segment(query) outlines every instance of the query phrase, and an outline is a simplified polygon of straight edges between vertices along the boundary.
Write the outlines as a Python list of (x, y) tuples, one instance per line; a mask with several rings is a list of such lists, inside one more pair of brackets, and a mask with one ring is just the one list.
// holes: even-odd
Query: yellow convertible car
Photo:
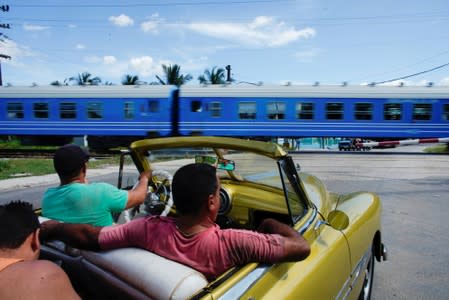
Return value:
[[(125, 222), (143, 215), (176, 215), (176, 209), (171, 198), (171, 178), (178, 168), (189, 163), (197, 162), (213, 164), (217, 168), (222, 184), (220, 195), (221, 205), (217, 222), (223, 228), (256, 229), (263, 219), (270, 217), (289, 225), (302, 234), (310, 244), (311, 253), (304, 261), (273, 264), (252, 263), (232, 268), (210, 283), (196, 270), (141, 249), (128, 248), (97, 252), (71, 248), (59, 241), (50, 241), (42, 246), (41, 257), (58, 262), (68, 274), (76, 290), (86, 299), (328, 299), (369, 299), (371, 295), (375, 260), (379, 261), (386, 260), (386, 251), (381, 238), (381, 202), (376, 194), (368, 192), (356, 192), (348, 194), (336, 194), (328, 191), (321, 181), (313, 175), (300, 172), (300, 161), (295, 161), (278, 145), (273, 143), (220, 137), (172, 137), (142, 140), (132, 143), (128, 151), (123, 152), (119, 171), (118, 184), (120, 188), (129, 189), (133, 187), (129, 174), (152, 168), (153, 173), (145, 203), (138, 208), (128, 210), (115, 217), (117, 222)], [(131, 157), (135, 167), (125, 164), (126, 156)]]

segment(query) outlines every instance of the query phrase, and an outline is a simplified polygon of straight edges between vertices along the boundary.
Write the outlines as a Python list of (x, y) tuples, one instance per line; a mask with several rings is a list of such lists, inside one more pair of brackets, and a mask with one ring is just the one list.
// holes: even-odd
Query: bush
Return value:
[(9, 161), (7, 160), (0, 160), (0, 172), (6, 171), (7, 170), (11, 168), (11, 165)]

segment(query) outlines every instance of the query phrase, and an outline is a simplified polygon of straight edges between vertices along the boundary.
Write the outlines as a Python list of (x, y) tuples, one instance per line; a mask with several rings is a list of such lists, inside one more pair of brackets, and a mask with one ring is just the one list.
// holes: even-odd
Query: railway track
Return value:
[[(35, 149), (0, 149), (0, 158), (52, 158), (54, 154), (55, 150)], [(120, 150), (110, 150), (106, 151), (90, 151), (90, 156), (101, 159), (102, 158), (109, 158), (120, 154)]]

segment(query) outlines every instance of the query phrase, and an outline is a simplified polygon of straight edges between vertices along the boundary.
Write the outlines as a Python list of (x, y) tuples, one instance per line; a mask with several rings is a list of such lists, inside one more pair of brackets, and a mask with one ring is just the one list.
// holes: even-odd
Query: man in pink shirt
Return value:
[(287, 261), (297, 261), (306, 258), (310, 252), (310, 248), (306, 240), (296, 231), (287, 225), (272, 219), (265, 219), (258, 228), (258, 232), (246, 230), (228, 229), (222, 230), (215, 222), (220, 205), (219, 193), (220, 183), (214, 167), (206, 164), (189, 164), (179, 169), (174, 176), (172, 184), (172, 190), (174, 202), (178, 214), (177, 218), (153, 216), (137, 219), (125, 224), (103, 227), (95, 227), (84, 224), (62, 224), (55, 221), (49, 221), (42, 224), (42, 239), (59, 239), (75, 247), (104, 250), (125, 247), (139, 247), (150, 251), (167, 258), (189, 266), (203, 273), (210, 281), (231, 267), (252, 262), (273, 263)]

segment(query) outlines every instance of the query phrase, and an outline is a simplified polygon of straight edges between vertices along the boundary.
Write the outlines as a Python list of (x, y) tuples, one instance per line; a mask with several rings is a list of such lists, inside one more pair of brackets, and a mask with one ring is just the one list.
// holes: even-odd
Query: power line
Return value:
[(437, 70), (438, 69), (445, 67), (449, 65), (449, 63), (445, 63), (445, 64), (439, 66), (423, 71), (408, 75), (396, 78), (383, 81), (379, 82), (374, 82), (375, 85), (380, 84), (391, 82), (408, 78), (420, 75)]
[(240, 4), (267, 3), (290, 2), (295, 2), (295, 0), (262, 0), (246, 1), (242, 0), (240, 1), (236, 0), (237, 1), (212, 1), (188, 2), (182, 2), (160, 3), (150, 3), (120, 4), (20, 4), (14, 5), (15, 7), (34, 8), (74, 8), (78, 7), (97, 8), (108, 8), (113, 7), (117, 8), (140, 7), (151, 7), (174, 6), (188, 6), (211, 5), (219, 5)]

